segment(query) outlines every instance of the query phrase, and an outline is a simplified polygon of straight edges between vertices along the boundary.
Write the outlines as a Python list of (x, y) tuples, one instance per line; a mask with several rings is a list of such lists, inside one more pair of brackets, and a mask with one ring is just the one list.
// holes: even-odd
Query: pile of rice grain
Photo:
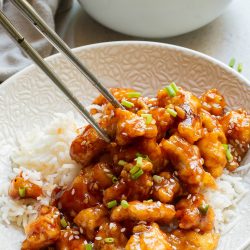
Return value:
[(0, 191), (0, 220), (1, 220), (8, 224), (13, 223), (19, 226), (24, 226), (36, 217), (37, 213), (37, 207), (41, 204), (49, 204), (50, 197), (53, 190), (56, 186), (67, 186), (79, 172), (81, 167), (71, 159), (69, 153), (71, 142), (76, 137), (79, 132), (80, 122), (75, 119), (73, 113), (68, 113), (66, 114), (55, 114), (55, 118), (45, 127), (43, 129), (37, 128), (25, 135), (18, 136), (19, 148), (12, 156), (13, 166), (12, 164), (13, 169), (10, 179), (11, 179), (22, 172), (23, 177), (42, 187), (44, 195), (43, 197), (38, 197), (38, 201), (27, 200), (13, 201), (8, 196), (8, 192), (9, 182), (4, 183)]
[[(43, 129), (38, 128), (27, 135), (19, 137), (19, 148), (14, 154), (12, 158), (13, 162), (13, 171), (11, 179), (21, 172), (25, 178), (43, 187), (44, 197), (38, 197), (38, 201), (13, 201), (8, 196), (9, 181), (4, 184), (0, 193), (0, 219), (8, 224), (12, 223), (20, 226), (24, 226), (36, 217), (37, 213), (37, 207), (41, 204), (48, 204), (52, 191), (57, 185), (62, 186), (68, 185), (80, 171), (80, 166), (70, 159), (69, 151), (72, 140), (76, 137), (79, 132), (77, 129), (80, 124), (74, 117), (72, 113), (66, 114), (56, 114), (54, 120)], [(216, 217), (215, 229), (222, 234), (230, 230), (237, 221), (237, 202), (247, 193), (240, 177), (235, 176), (225, 171), (223, 175), (217, 179), (218, 191), (210, 190), (205, 193), (208, 202), (214, 209)]]

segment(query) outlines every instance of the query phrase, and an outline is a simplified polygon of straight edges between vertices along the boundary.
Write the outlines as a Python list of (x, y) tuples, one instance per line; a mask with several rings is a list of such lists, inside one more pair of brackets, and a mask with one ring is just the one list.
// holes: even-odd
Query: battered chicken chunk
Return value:
[(83, 229), (84, 232), (89, 240), (93, 240), (95, 236), (96, 230), (102, 224), (107, 221), (108, 221), (108, 217), (107, 219), (108, 213), (107, 208), (106, 208), (102, 205), (100, 206), (98, 206), (90, 208), (84, 209), (79, 213), (78, 213), (74, 219), (74, 223)]
[(127, 250), (151, 250), (155, 249), (160, 250), (172, 250), (172, 248), (169, 242), (168, 241), (166, 234), (161, 231), (156, 223), (153, 223), (149, 225), (139, 225), (135, 227), (134, 227), (133, 231), (134, 233), (129, 240), (125, 248)]
[(95, 238), (94, 244), (95, 244), (96, 249), (101, 250), (122, 250), (124, 249), (127, 242), (128, 241), (123, 231), (126, 228), (122, 228), (118, 223), (112, 222), (108, 223), (107, 221), (107, 223), (103, 223), (100, 227)]
[(241, 109), (235, 111), (231, 111), (225, 114), (220, 121), (222, 125), (230, 146), (231, 153), (233, 157), (233, 159), (229, 162), (228, 166), (227, 166), (229, 170), (235, 170), (239, 165), (239, 164), (245, 155), (249, 147), (250, 141), (250, 115), (245, 111)]
[(98, 155), (104, 151), (107, 144), (102, 138), (101, 139), (95, 130), (95, 129), (88, 125), (80, 135), (72, 142), (70, 150), (70, 154), (72, 159), (81, 164), (86, 167), (94, 158), (94, 157)]
[(85, 247), (83, 243), (85, 240), (85, 239), (80, 232), (75, 229), (68, 229), (64, 230), (61, 230), (61, 233), (59, 239), (56, 241), (55, 246), (56, 250), (85, 250)]
[[(83, 169), (81, 173), (73, 180), (72, 184), (65, 189), (59, 192), (56, 196), (56, 202), (61, 210), (65, 212), (69, 216), (73, 217), (83, 209), (98, 205), (102, 200), (102, 195), (100, 191), (98, 183), (100, 183), (93, 178), (94, 171), (94, 167), (88, 167)], [(106, 185), (106, 179), (104, 182), (100, 182), (104, 185)], [(99, 174), (95, 177), (99, 178)]]
[(199, 149), (196, 145), (192, 145), (185, 140), (177, 134), (172, 136), (167, 140), (163, 139), (161, 143), (163, 149), (175, 168), (178, 172), (178, 177), (185, 183), (189, 185), (201, 186), (204, 174), (204, 171), (202, 165), (203, 161), (200, 155)]
[(148, 199), (150, 194), (151, 188), (153, 185), (151, 173), (153, 167), (151, 162), (147, 160), (142, 159), (141, 165), (140, 168), (144, 171), (142, 175), (138, 178), (137, 179), (133, 179), (131, 174), (130, 172), (133, 167), (136, 167), (136, 161), (132, 162), (134, 163), (129, 163), (125, 164), (124, 168), (121, 173), (120, 175), (121, 179), (119, 180), (112, 186), (108, 188), (104, 191), (104, 196), (103, 200), (105, 204), (110, 201), (114, 200), (118, 200), (118, 201), (123, 199), (128, 200), (143, 200)]
[(120, 145), (125, 145), (131, 142), (133, 138), (140, 137), (142, 136), (146, 138), (152, 138), (156, 137), (157, 133), (157, 129), (156, 125), (151, 123), (147, 124), (144, 118), (126, 110), (116, 109), (116, 116), (118, 121), (117, 123), (116, 138), (116, 142)]
[(48, 246), (55, 242), (60, 236), (60, 218), (58, 209), (56, 207), (48, 206), (42, 206), (40, 209), (38, 217), (32, 222), (26, 226), (25, 230), (26, 238), (22, 245), (22, 250), (35, 250), (47, 247)]
[(214, 132), (210, 132), (212, 133), (208, 133), (199, 141), (198, 141), (197, 145), (199, 148), (202, 158), (203, 156), (205, 166), (208, 172), (214, 177), (218, 177), (223, 173), (223, 169), (224, 169), (227, 163), (227, 160), (225, 150), (222, 143), (220, 141), (218, 137), (218, 134)]
[(197, 229), (202, 232), (208, 232), (212, 230), (214, 226), (214, 213), (212, 208), (207, 204), (206, 203), (202, 195), (198, 194), (196, 195), (190, 195), (187, 197), (182, 199), (177, 203), (176, 208), (176, 216), (179, 221), (179, 227), (182, 229)]
[(18, 176), (12, 180), (9, 189), (9, 196), (14, 199), (32, 198), (35, 199), (40, 196), (42, 195), (42, 188), (28, 180), (25, 180), (22, 176)]
[(122, 206), (118, 206), (113, 209), (111, 213), (111, 220), (116, 221), (132, 220), (139, 221), (143, 221), (152, 222), (156, 221), (162, 223), (168, 223), (174, 218), (175, 214), (175, 210), (173, 205), (169, 205), (161, 203), (160, 201), (156, 202), (148, 201), (141, 202), (137, 201), (132, 201), (127, 204), (129, 204), (128, 208), (123, 208)]
[(180, 186), (179, 182), (176, 177), (174, 177), (171, 173), (167, 172), (161, 172), (158, 177), (157, 175), (153, 176), (154, 181), (153, 192), (153, 197), (157, 200), (161, 201), (163, 203), (168, 203), (173, 202), (173, 200), (175, 197), (180, 191)]
[(184, 250), (215, 250), (217, 247), (219, 239), (219, 235), (215, 233), (211, 232), (201, 234), (194, 231), (182, 230), (177, 230), (172, 233), (173, 234), (168, 235), (168, 240), (171, 244), (173, 248), (171, 249)]
[(202, 108), (206, 110), (213, 115), (218, 116), (219, 116), (223, 115), (225, 106), (226, 106), (225, 100), (223, 96), (221, 95), (217, 89), (211, 89), (202, 94), (201, 99), (200, 97), (201, 101)]

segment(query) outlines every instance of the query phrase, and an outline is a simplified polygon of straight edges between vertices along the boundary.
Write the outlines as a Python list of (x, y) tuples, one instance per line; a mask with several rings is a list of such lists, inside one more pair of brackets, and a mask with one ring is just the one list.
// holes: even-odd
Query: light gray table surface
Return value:
[[(172, 38), (158, 39), (149, 39), (152, 41), (174, 44), (193, 49), (204, 53), (222, 61), (228, 63), (231, 57), (235, 57), (238, 63), (243, 63), (243, 75), (250, 79), (250, 0), (235, 0), (224, 13), (224, 14), (211, 23), (204, 27), (190, 33)], [(101, 42), (123, 40), (146, 40), (141, 38), (132, 37), (120, 34), (104, 27), (89, 17), (76, 0), (74, 0), (71, 10), (57, 17), (56, 21), (57, 25), (57, 30), (64, 39), (72, 48), (84, 45)], [(62, 18), (64, 19), (64, 26), (60, 25)], [(66, 26), (65, 23), (65, 17), (66, 19)]]

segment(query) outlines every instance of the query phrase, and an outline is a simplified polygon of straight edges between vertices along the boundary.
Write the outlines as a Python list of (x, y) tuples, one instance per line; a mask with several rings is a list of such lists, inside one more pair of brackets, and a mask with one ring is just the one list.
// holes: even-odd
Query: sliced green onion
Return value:
[(154, 175), (153, 178), (154, 181), (159, 184), (160, 183), (162, 182), (163, 178), (163, 177), (156, 175)]
[(170, 85), (170, 87), (172, 87), (176, 93), (180, 90), (179, 89), (175, 83), (173, 81)]
[(119, 160), (118, 163), (118, 165), (123, 166), (126, 164), (127, 164), (127, 162), (123, 160)]
[(130, 171), (130, 172), (132, 175), (136, 173), (136, 172), (140, 170), (140, 167), (136, 165), (132, 167)]
[(64, 228), (65, 228), (69, 225), (68, 224), (64, 217), (62, 217), (60, 221), (61, 226)]
[(112, 208), (116, 206), (117, 206), (117, 201), (115, 200), (108, 202), (107, 205), (108, 208)]
[(143, 163), (142, 160), (144, 159), (140, 156), (135, 159), (136, 161), (136, 165), (139, 167), (141, 167)]
[(177, 112), (173, 109), (169, 108), (167, 108), (167, 111), (171, 116), (176, 117), (177, 116)]
[(176, 93), (174, 89), (169, 85), (169, 87), (168, 85), (165, 89), (169, 96), (172, 97), (176, 96)]
[(237, 67), (237, 70), (240, 74), (243, 70), (243, 66), (240, 62)]
[(24, 186), (23, 188), (19, 188), (18, 193), (19, 191), (19, 195), (22, 199), (23, 198), (26, 196), (26, 189)]
[(141, 96), (141, 93), (139, 92), (130, 92), (126, 95), (130, 98), (137, 98)]
[(138, 152), (137, 154), (136, 152), (136, 157), (141, 157), (146, 160), (150, 161), (149, 157), (147, 156), (149, 155), (144, 155)]
[(114, 243), (114, 238), (110, 237), (104, 239), (105, 243), (110, 243), (108, 244)]
[(152, 114), (141, 114), (141, 117), (146, 118), (146, 123), (147, 125), (151, 123), (153, 118), (152, 119)]
[(144, 173), (142, 169), (140, 169), (140, 170), (136, 172), (136, 173), (131, 176), (133, 180), (134, 180), (138, 179), (142, 174), (143, 176), (143, 172)]
[(224, 147), (227, 159), (229, 162), (233, 160), (233, 157), (230, 151), (228, 144), (222, 144), (223, 148)]
[(116, 176), (112, 176), (112, 182), (115, 183), (119, 180), (118, 179)]
[(89, 243), (85, 245), (85, 250), (92, 250), (93, 248), (92, 249), (92, 244), (89, 244)]
[(235, 64), (236, 61), (235, 58), (231, 58), (229, 64), (230, 67), (233, 68)]
[(126, 200), (122, 200), (121, 202), (121, 206), (124, 208), (128, 208), (129, 206), (128, 202)]
[(122, 100), (121, 104), (125, 107), (130, 108), (134, 106), (134, 104), (133, 103), (126, 100)]
[(209, 208), (209, 205), (207, 204), (203, 204), (197, 208), (199, 209), (199, 210), (202, 215), (206, 215)]

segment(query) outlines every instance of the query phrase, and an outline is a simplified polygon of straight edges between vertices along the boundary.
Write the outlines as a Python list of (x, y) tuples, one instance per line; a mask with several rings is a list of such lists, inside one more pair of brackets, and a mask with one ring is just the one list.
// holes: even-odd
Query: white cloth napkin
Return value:
[[(9, 77), (27, 66), (31, 64), (31, 60), (18, 48), (16, 44), (7, 34), (0, 24), (0, 82), (5, 80)], [(43, 57), (49, 56), (52, 52), (53, 48), (45, 38), (27, 21), (12, 3), (7, 0), (3, 2), (2, 8), (4, 12), (7, 16), (21, 33), (32, 45), (40, 54)], [(55, 29), (55, 25), (54, 18), (57, 11), (63, 11), (70, 6), (71, 0), (29, 0), (29, 1), (35, 9), (47, 23), (51, 28)]]

